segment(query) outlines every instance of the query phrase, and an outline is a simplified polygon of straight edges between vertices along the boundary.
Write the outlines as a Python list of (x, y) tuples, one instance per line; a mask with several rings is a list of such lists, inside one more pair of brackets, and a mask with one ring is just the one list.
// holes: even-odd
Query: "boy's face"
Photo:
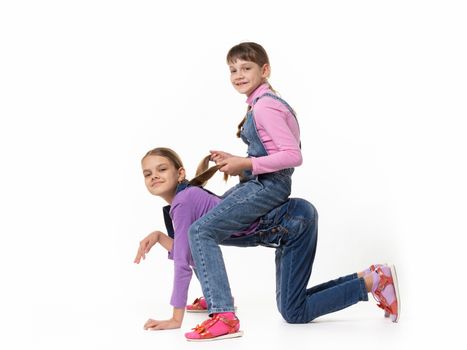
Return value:
[(261, 67), (254, 62), (238, 59), (233, 63), (229, 63), (230, 75), (231, 82), (235, 89), (240, 93), (244, 94), (248, 96), (260, 85), (265, 82), (268, 77), (270, 73), (270, 68), (268, 64), (266, 64)]

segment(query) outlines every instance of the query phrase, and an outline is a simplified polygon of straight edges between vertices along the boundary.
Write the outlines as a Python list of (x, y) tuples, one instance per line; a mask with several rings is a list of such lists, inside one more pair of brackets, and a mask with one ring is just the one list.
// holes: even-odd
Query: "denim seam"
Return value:
[[(206, 267), (205, 269), (206, 264), (203, 252), (200, 248), (201, 246), (199, 238), (198, 229), (197, 227), (195, 231), (196, 235), (194, 235), (195, 242), (197, 246), (198, 255), (200, 260), (201, 260), (201, 265), (198, 269), (199, 273), (202, 273), (205, 280), (205, 287), (206, 291), (204, 292), (203, 290), (204, 297), (211, 302), (208, 303), (208, 305), (212, 305), (212, 298), (209, 285), (210, 285), (208, 276), (206, 272)], [(199, 271), (200, 269), (201, 267), (203, 271)]]
[[(291, 270), (292, 266), (296, 265), (295, 264), (295, 257), (294, 250), (292, 250), (290, 259), (291, 263), (289, 264), (287, 273), (288, 279), (286, 282), (287, 290), (286, 297), (287, 299), (285, 300), (290, 300), (290, 281), (292, 274), (290, 270)], [(291, 315), (286, 314), (287, 318), (289, 318)], [(286, 309), (288, 313), (291, 310)]]

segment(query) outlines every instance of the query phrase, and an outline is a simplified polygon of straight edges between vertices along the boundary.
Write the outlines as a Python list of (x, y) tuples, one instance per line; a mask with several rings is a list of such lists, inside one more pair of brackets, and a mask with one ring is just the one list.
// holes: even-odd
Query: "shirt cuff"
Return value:
[(257, 175), (258, 168), (257, 161), (256, 157), (250, 157), (251, 161), (252, 167), (251, 171), (253, 175)]

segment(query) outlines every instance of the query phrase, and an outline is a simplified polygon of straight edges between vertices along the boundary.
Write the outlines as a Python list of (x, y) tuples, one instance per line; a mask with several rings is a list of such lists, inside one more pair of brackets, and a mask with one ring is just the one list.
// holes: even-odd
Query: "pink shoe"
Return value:
[[(206, 313), (208, 312), (208, 308), (207, 303), (204, 297), (199, 297), (194, 300), (192, 304), (186, 306), (186, 310), (187, 312), (196, 313)], [(238, 307), (235, 307), (235, 311), (237, 308)]]
[[(387, 265), (386, 263), (383, 264), (375, 264), (370, 266), (370, 267), (363, 271), (363, 277), (364, 277), (372, 273), (373, 272), (375, 272), (378, 267), (388, 266)], [(385, 311), (384, 316), (385, 318), (389, 318), (390, 317), (390, 313), (386, 310), (383, 311)]]
[(372, 273), (373, 272), (375, 272), (377, 268), (387, 266), (387, 264), (376, 264), (372, 265), (368, 268), (363, 271), (364, 276), (365, 276)]
[(222, 313), (218, 314), (214, 314), (213, 316), (194, 328), (192, 332), (185, 333), (185, 336), (188, 341), (194, 341), (196, 342), (218, 340), (239, 337), (243, 336), (243, 331), (239, 331), (240, 325), (239, 319), (233, 313)]
[(186, 306), (186, 311), (188, 312), (197, 313), (208, 312), (207, 302), (206, 301), (204, 297), (200, 297), (195, 299), (192, 304)]
[(393, 322), (397, 322), (400, 315), (400, 296), (399, 294), (397, 277), (394, 265), (389, 266), (380, 266), (374, 269), (374, 279), (372, 291), (373, 296), (378, 302), (378, 307), (382, 308), (389, 316)]

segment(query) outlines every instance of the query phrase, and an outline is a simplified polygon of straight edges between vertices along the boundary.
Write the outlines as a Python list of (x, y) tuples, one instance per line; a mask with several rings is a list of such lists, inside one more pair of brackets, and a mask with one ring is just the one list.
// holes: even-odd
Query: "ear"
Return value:
[(178, 182), (182, 182), (186, 177), (186, 173), (184, 168), (183, 167), (178, 169)]
[(266, 63), (267, 64), (264, 64), (261, 70), (262, 76), (262, 77), (266, 79), (267, 78), (269, 78), (271, 71), (270, 65)]

